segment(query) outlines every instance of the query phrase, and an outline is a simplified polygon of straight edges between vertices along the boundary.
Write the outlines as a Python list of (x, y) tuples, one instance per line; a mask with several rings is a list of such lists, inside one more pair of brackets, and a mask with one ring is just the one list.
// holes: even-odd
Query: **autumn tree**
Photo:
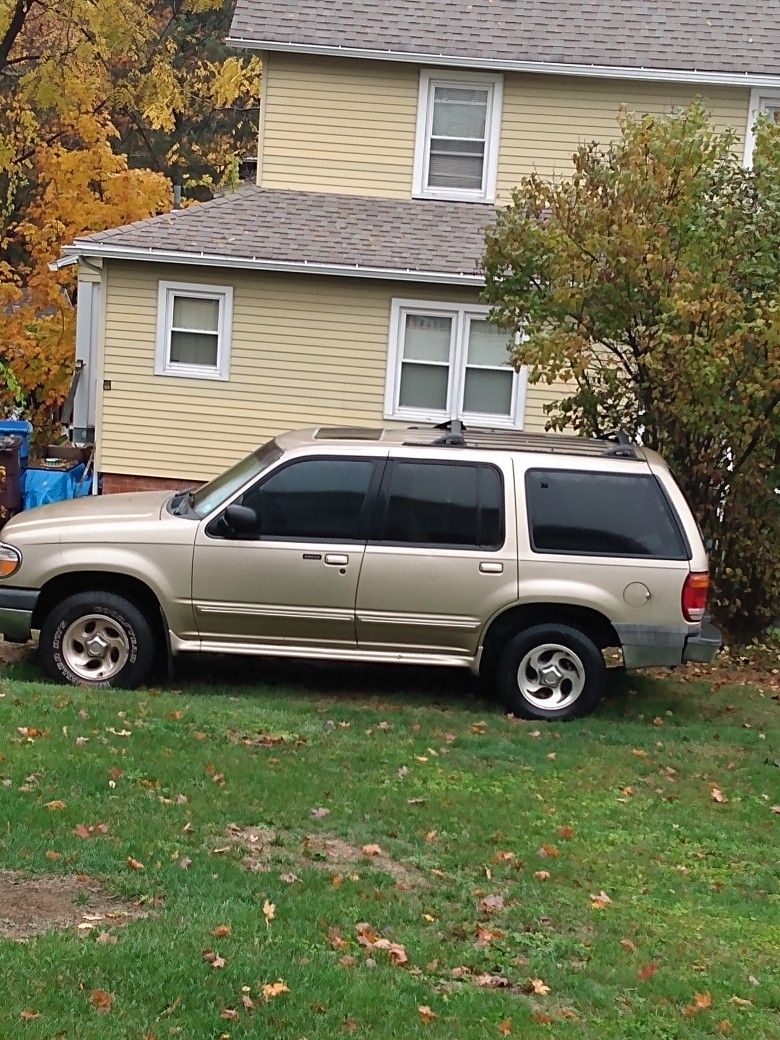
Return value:
[(620, 429), (665, 456), (692, 507), (705, 537), (712, 540), (713, 612), (732, 640), (746, 640), (780, 616), (780, 149), (780, 130), (767, 124), (759, 127), (752, 169), (743, 167), (734, 133), (714, 131), (701, 104), (665, 117), (622, 115), (619, 138), (607, 146), (584, 144), (574, 155), (571, 177), (550, 181), (535, 174), (522, 181), (488, 233), (484, 263), (487, 298), (496, 321), (522, 338), (513, 355), (515, 365), (529, 364), (534, 381), (566, 380), (570, 394), (547, 408), (550, 428), (600, 435)]
[(0, 299), (0, 411), (22, 411), (33, 419), (44, 436), (54, 407), (62, 400), (72, 372), (75, 276), (71, 268), (57, 274), (48, 268), (64, 243), (77, 235), (149, 216), (171, 206), (171, 181), (215, 187), (235, 178), (236, 160), (254, 146), (260, 79), (260, 61), (235, 56), (222, 45), (232, 5), (221, 0), (175, 0), (171, 3), (125, 0), (0, 0)]

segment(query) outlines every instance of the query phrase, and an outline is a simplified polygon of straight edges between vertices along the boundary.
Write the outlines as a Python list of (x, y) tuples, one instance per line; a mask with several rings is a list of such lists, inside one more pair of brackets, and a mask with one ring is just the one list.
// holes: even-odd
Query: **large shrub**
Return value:
[(585, 144), (574, 154), (571, 175), (554, 181), (533, 175), (522, 181), (488, 233), (484, 264), (487, 298), (496, 321), (518, 336), (513, 363), (530, 365), (533, 381), (566, 380), (572, 392), (548, 408), (549, 426), (598, 435), (621, 428), (664, 455), (689, 500), (705, 537), (712, 540), (713, 612), (732, 640), (741, 641), (756, 635), (780, 614), (780, 127), (759, 125), (752, 169), (744, 167), (733, 132), (715, 132), (699, 102), (666, 117), (622, 115), (619, 138), (607, 146)]

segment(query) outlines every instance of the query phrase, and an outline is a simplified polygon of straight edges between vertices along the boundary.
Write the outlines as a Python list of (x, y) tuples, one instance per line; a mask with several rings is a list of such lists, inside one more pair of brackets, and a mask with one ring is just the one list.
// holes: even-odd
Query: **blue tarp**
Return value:
[(85, 465), (81, 463), (70, 469), (64, 470), (26, 469), (21, 476), (21, 486), (24, 511), (42, 505), (84, 496), (91, 492), (92, 477), (83, 480)]

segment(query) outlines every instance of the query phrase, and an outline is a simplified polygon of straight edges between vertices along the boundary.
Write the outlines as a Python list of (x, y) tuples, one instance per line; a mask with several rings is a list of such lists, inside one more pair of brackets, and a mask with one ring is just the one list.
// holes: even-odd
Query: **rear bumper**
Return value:
[(698, 632), (687, 626), (661, 626), (615, 625), (622, 646), (625, 668), (630, 669), (653, 667), (675, 667), (686, 661), (710, 662), (721, 645), (721, 635), (718, 629), (705, 621)]
[(24, 643), (30, 639), (33, 613), (39, 596), (39, 590), (12, 588), (0, 588), (0, 632), (8, 642)]
[(711, 624), (705, 621), (702, 625), (701, 633), (696, 636), (689, 636), (686, 641), (683, 656), (683, 661), (701, 662), (708, 663), (712, 661), (717, 651), (722, 645), (721, 631)]

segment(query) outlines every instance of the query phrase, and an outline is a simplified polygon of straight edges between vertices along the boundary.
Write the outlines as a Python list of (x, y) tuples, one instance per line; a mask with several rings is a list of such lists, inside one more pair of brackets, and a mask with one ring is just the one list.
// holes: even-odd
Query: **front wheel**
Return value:
[(583, 716), (592, 712), (604, 694), (606, 682), (606, 668), (602, 653), (589, 637), (577, 629), (566, 625), (538, 625), (521, 632), (507, 643), (499, 660), (496, 675), (497, 689), (509, 712), (523, 718), (546, 720), (565, 720)]
[(138, 686), (150, 675), (155, 659), (155, 638), (150, 624), (135, 604), (121, 596), (101, 591), (76, 593), (55, 606), (44, 620), (40, 633), (39, 660), (45, 672), (54, 680), (79, 685), (120, 687), (128, 689)]

